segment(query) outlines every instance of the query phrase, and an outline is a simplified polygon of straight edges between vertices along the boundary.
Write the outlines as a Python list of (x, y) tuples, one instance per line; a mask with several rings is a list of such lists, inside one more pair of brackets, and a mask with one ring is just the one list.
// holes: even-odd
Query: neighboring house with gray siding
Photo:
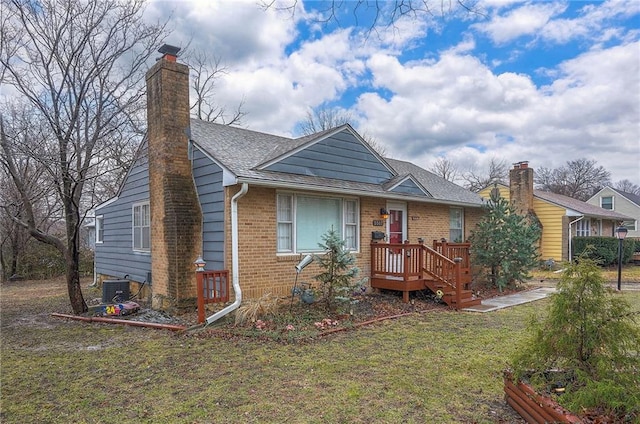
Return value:
[[(306, 253), (318, 253), (322, 235), (332, 228), (340, 234), (355, 257), (364, 277), (370, 272), (371, 244), (374, 232), (383, 232), (389, 242), (450, 239), (465, 240), (482, 215), (482, 200), (478, 195), (439, 177), (412, 163), (382, 157), (348, 124), (305, 137), (289, 138), (189, 118), (188, 88), (188, 68), (166, 53), (147, 74), (148, 100), (148, 134), (116, 198), (96, 208), (96, 221), (102, 230), (102, 239), (96, 243), (96, 271), (100, 279), (129, 277), (133, 284), (150, 283), (152, 306), (161, 309), (195, 306), (196, 289), (193, 262), (201, 254), (208, 270), (230, 269), (234, 283), (241, 286), (243, 298), (257, 298), (267, 293), (277, 296), (289, 296), (295, 276), (294, 266)], [(317, 265), (311, 264), (301, 277), (308, 280), (318, 272)]]
[(640, 238), (640, 228), (638, 227), (640, 219), (640, 196), (635, 194), (626, 192), (609, 187), (604, 187), (587, 201), (589, 204), (620, 213), (633, 219), (626, 220), (621, 224), (626, 227), (628, 231), (627, 237), (634, 238)]

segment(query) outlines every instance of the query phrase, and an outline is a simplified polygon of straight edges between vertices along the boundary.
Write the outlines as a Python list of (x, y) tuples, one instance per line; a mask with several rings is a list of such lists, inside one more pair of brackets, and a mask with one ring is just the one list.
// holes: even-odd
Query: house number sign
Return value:
[(384, 220), (373, 220), (373, 226), (383, 226), (384, 224)]

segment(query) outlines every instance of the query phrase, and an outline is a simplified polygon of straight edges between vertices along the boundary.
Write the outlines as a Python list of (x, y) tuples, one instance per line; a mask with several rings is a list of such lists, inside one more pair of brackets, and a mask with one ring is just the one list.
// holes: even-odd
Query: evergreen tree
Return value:
[(497, 190), (493, 190), (490, 199), (485, 206), (486, 213), (481, 220), (476, 229), (471, 235), (470, 240), (472, 244), (474, 263), (490, 270), (489, 281), (501, 291), (507, 286), (527, 278), (528, 272), (536, 266), (538, 258), (537, 247), (541, 232), (540, 224), (536, 217), (532, 215), (522, 216), (515, 213), (515, 209), (503, 198), (499, 194)]
[(314, 259), (323, 271), (313, 278), (320, 283), (319, 291), (320, 293), (320, 301), (324, 302), (325, 308), (328, 312), (335, 312), (339, 304), (350, 301), (353, 293), (361, 283), (360, 281), (354, 283), (353, 281), (359, 272), (359, 268), (351, 266), (355, 263), (355, 258), (349, 251), (345, 249), (345, 243), (334, 229), (332, 228), (322, 236), (323, 243), (319, 243), (320, 248), (324, 250), (326, 254), (320, 255), (316, 255)]

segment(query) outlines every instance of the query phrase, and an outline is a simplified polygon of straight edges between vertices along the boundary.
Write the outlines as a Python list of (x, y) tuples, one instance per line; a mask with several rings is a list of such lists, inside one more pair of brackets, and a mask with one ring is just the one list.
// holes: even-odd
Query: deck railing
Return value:
[(219, 271), (207, 271), (197, 272), (198, 314), (198, 322), (202, 324), (205, 320), (205, 304), (216, 303), (223, 303), (229, 300), (229, 270), (221, 270)]
[(433, 248), (428, 247), (421, 243), (417, 244), (371, 243), (371, 278), (389, 278), (407, 281), (424, 278), (425, 274), (455, 289), (457, 304), (460, 304), (461, 291), (466, 283), (466, 277), (469, 267), (469, 243), (450, 243), (434, 241)]

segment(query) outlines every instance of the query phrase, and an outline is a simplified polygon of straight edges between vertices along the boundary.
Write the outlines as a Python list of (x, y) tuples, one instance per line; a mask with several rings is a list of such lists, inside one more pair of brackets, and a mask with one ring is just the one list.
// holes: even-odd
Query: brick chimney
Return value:
[(189, 97), (189, 67), (176, 61), (179, 48), (164, 44), (159, 50), (163, 55), (146, 74), (147, 97), (148, 145), (151, 224), (152, 308), (166, 310), (189, 308), (196, 305), (196, 283), (193, 262), (201, 252), (202, 240), (202, 215), (192, 175), (191, 163), (188, 154), (190, 118)]
[(533, 182), (534, 170), (528, 167), (528, 162), (524, 161), (524, 162), (515, 163), (509, 174), (510, 182), (510, 200), (516, 211), (520, 215), (525, 215), (533, 213)]

